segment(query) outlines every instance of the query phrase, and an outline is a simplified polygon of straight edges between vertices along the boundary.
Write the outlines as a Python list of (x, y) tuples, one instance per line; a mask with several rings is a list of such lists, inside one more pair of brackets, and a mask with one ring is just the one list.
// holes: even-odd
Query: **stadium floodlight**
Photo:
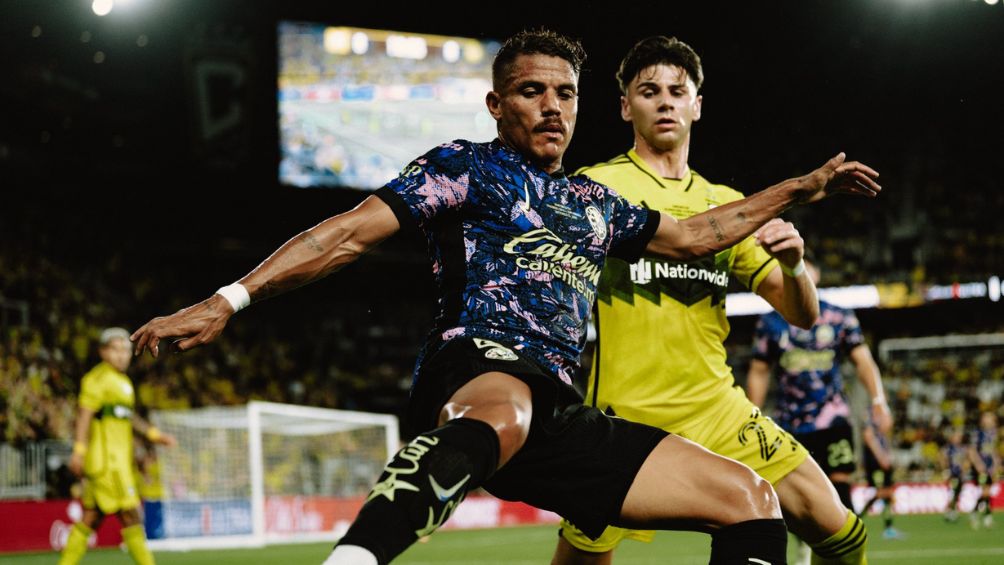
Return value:
[(985, 3), (988, 5), (996, 5), (998, 2), (998, 0), (985, 0)]
[(398, 447), (398, 424), (396, 416), (264, 402), (251, 402), (244, 406), (212, 407), (189, 410), (154, 411), (150, 417), (157, 427), (178, 439), (177, 447), (157, 451), (165, 495), (162, 504), (165, 539), (150, 540), (153, 549), (178, 550), (231, 547), (259, 547), (271, 542), (334, 541), (344, 533), (385, 464)]
[(101, 16), (105, 16), (109, 14), (112, 10), (114, 6), (114, 0), (93, 0), (92, 5), (92, 10), (96, 15)]

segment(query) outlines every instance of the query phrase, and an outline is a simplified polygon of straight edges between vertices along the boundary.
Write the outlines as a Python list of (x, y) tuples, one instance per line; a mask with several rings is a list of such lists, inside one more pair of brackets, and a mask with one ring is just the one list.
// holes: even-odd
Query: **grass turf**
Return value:
[[(895, 540), (882, 540), (882, 524), (879, 518), (866, 518), (869, 534), (869, 564), (935, 564), (950, 563), (971, 565), (1004, 564), (1004, 522), (989, 529), (972, 530), (965, 515), (955, 524), (946, 524), (940, 515), (896, 516), (896, 525), (906, 538)], [(447, 531), (434, 534), (428, 542), (417, 544), (396, 560), (393, 565), (545, 565), (549, 563), (556, 539), (556, 526), (541, 527), (521, 527), (466, 531)], [(158, 565), (228, 565), (266, 563), (320, 563), (328, 554), (331, 544), (280, 545), (257, 549), (178, 552), (158, 552), (156, 557)], [(652, 544), (627, 541), (618, 549), (615, 564), (620, 565), (707, 564), (711, 539), (705, 535), (681, 532), (660, 532)], [(86, 564), (128, 565), (133, 562), (124, 552), (113, 550), (91, 550), (81, 563)], [(0, 563), (14, 565), (37, 565), (54, 563), (58, 557), (53, 552), (0, 556)], [(795, 543), (789, 543), (789, 559), (795, 559)]]

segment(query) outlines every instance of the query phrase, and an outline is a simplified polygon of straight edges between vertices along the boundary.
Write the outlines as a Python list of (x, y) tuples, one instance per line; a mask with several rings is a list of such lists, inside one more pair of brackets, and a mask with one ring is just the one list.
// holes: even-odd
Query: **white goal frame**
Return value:
[[(337, 540), (344, 532), (288, 533), (266, 532), (266, 520), (265, 465), (262, 438), (267, 426), (263, 426), (263, 419), (272, 416), (305, 419), (302, 425), (284, 426), (283, 431), (293, 435), (313, 435), (329, 428), (331, 424), (345, 424), (347, 430), (357, 426), (378, 426), (383, 428), (386, 442), (386, 460), (390, 459), (399, 447), (399, 425), (397, 417), (392, 415), (332, 409), (259, 401), (251, 401), (243, 407), (243, 413), (218, 424), (200, 426), (209, 429), (227, 428), (248, 430), (247, 461), (250, 480), (251, 533), (246, 535), (212, 535), (200, 537), (176, 537), (150, 540), (149, 545), (153, 550), (183, 551), (200, 549), (260, 547), (271, 543), (295, 543)], [(166, 419), (205, 411), (239, 407), (217, 407), (199, 409), (154, 411), (151, 416), (155, 424)]]

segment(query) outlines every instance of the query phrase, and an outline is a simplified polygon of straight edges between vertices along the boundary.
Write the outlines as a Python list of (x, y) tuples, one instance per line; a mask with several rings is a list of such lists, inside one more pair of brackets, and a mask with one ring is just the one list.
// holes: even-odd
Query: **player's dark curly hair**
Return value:
[(660, 64), (673, 65), (682, 68), (693, 81), (699, 91), (702, 86), (704, 78), (700, 57), (690, 46), (674, 37), (654, 36), (643, 39), (635, 44), (625, 56), (616, 75), (622, 93), (627, 94), (628, 86), (638, 75), (641, 71), (649, 67)]
[(493, 89), (499, 91), (508, 79), (513, 69), (513, 64), (519, 55), (541, 54), (559, 57), (569, 62), (577, 76), (586, 58), (586, 54), (581, 44), (577, 41), (552, 31), (544, 29), (524, 30), (507, 39), (496, 55), (492, 67)]

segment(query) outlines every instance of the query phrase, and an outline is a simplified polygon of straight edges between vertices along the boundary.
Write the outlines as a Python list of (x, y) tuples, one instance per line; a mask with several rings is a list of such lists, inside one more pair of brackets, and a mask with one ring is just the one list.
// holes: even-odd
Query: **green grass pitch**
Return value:
[[(940, 515), (898, 516), (895, 524), (907, 537), (899, 540), (884, 540), (881, 536), (882, 522), (877, 518), (866, 518), (869, 529), (869, 564), (938, 564), (969, 565), (1004, 564), (1004, 516), (997, 515), (998, 523), (990, 529), (972, 530), (964, 514), (956, 524), (945, 524)], [(556, 539), (556, 526), (522, 527), (467, 531), (447, 531), (434, 534), (428, 542), (417, 544), (396, 560), (393, 565), (545, 565), (549, 563)], [(272, 545), (263, 549), (178, 552), (160, 552), (155, 555), (158, 565), (227, 565), (267, 563), (321, 563), (330, 550), (330, 544)], [(618, 551), (615, 563), (620, 565), (707, 564), (711, 539), (704, 535), (680, 532), (660, 532), (653, 543), (624, 542)], [(128, 565), (132, 563), (128, 555), (117, 550), (90, 551), (82, 564)], [(14, 565), (38, 565), (55, 563), (57, 556), (52, 552), (0, 556), (0, 563)], [(794, 542), (789, 547), (789, 559), (794, 559)]]

